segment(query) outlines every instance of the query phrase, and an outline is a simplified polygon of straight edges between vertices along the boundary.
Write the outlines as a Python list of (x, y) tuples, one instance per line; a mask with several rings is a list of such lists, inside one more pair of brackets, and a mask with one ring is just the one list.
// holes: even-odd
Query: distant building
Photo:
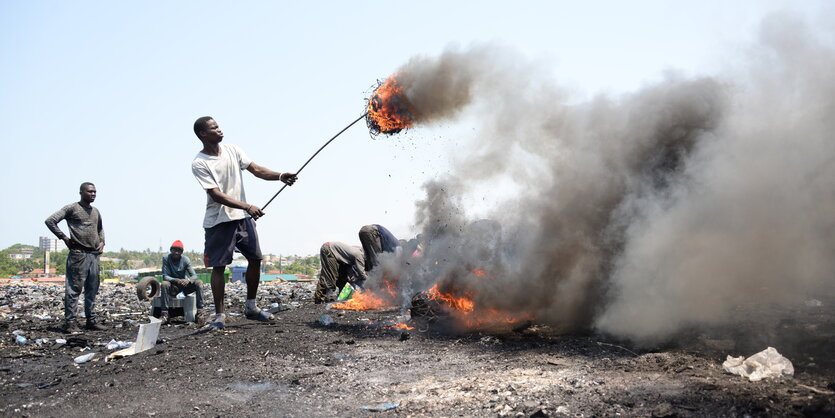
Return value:
[(42, 268), (37, 268), (26, 274), (21, 273), (21, 275), (40, 278), (45, 277), (51, 277), (56, 276), (57, 272), (55, 268), (50, 268), (46, 271)]
[(56, 238), (52, 238), (41, 236), (39, 239), (39, 249), (46, 251), (58, 252), (64, 250), (64, 242), (61, 240)]
[(32, 257), (34, 250), (32, 247), (22, 247), (15, 253), (10, 253), (9, 256), (12, 259), (20, 260), (23, 259), (29, 259)]

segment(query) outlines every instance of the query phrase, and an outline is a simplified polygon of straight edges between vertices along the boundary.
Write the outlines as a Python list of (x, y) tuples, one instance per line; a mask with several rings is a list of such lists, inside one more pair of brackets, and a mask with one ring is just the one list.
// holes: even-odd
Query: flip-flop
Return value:
[(217, 329), (224, 329), (225, 327), (225, 322), (226, 316), (223, 314), (219, 314), (221, 315), (216, 315), (212, 322), (210, 324), (211, 327)]
[(272, 315), (268, 312), (257, 308), (254, 310), (245, 312), (245, 316), (247, 319), (259, 321), (264, 322), (268, 322), (272, 319)]

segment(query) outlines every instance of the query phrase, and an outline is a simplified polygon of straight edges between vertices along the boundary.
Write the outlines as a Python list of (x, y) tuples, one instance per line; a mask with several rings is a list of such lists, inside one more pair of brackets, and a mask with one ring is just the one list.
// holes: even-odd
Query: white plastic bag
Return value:
[(758, 381), (767, 378), (789, 377), (793, 376), (794, 372), (793, 365), (789, 360), (778, 353), (776, 349), (772, 347), (768, 348), (746, 359), (742, 356), (738, 357), (727, 356), (727, 360), (723, 363), (723, 367), (726, 372), (733, 374), (737, 374), (747, 378), (751, 381)]

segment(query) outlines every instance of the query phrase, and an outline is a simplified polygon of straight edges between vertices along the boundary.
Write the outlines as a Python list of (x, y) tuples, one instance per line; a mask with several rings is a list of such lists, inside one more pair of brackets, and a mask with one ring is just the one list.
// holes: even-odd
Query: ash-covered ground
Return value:
[[(9, 285), (0, 287), (0, 416), (565, 416), (835, 416), (835, 364), (831, 350), (835, 328), (835, 298), (821, 296), (795, 309), (796, 321), (775, 323), (775, 327), (761, 334), (755, 329), (689, 333), (664, 347), (641, 348), (593, 334), (562, 335), (542, 324), (499, 335), (480, 333), (451, 335), (436, 326), (419, 325), (407, 332), (389, 326), (404, 319), (401, 310), (342, 311), (311, 303), (312, 283), (261, 285), (258, 303), (265, 308), (276, 302), (281, 310), (273, 322), (265, 325), (234, 316), (224, 331), (207, 331), (179, 321), (162, 327), (156, 347), (131, 357), (105, 362), (109, 340), (135, 340), (139, 323), (146, 322), (147, 302), (138, 302), (133, 285), (101, 286), (99, 310), (107, 330), (69, 335), (61, 334), (63, 286)], [(789, 342), (774, 347), (794, 363), (794, 378), (755, 382), (723, 372), (722, 363), (728, 355), (748, 357), (774, 342)], [(244, 288), (231, 283), (227, 288), (229, 312), (242, 312)], [(78, 365), (72, 359), (89, 351), (97, 354), (93, 361)], [(27, 338), (26, 344), (16, 343), (14, 330)], [(324, 326), (323, 314), (334, 320)], [(68, 344), (56, 344), (58, 338), (68, 339)]]

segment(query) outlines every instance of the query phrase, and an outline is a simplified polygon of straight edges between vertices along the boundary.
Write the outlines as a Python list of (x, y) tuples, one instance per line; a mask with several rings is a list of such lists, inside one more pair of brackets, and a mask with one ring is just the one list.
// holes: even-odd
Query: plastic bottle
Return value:
[(350, 283), (346, 283), (344, 287), (342, 289), (337, 298), (337, 300), (341, 300), (339, 301), (350, 299), (352, 295), (354, 290)]
[(89, 354), (82, 355), (75, 358), (74, 357), (74, 362), (77, 364), (82, 364), (87, 362), (91, 360), (95, 355), (95, 353), (87, 353)]

